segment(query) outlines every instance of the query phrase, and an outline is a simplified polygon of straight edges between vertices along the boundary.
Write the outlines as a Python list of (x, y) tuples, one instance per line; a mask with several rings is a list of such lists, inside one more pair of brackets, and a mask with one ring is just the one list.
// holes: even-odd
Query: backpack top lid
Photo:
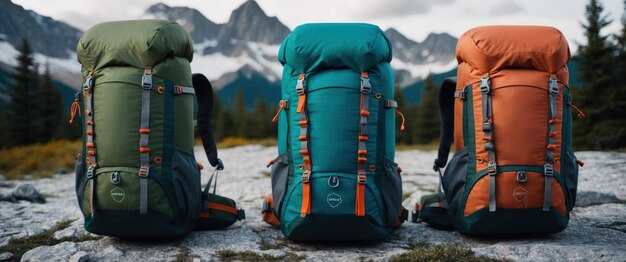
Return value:
[(485, 26), (471, 29), (463, 34), (458, 41), (456, 52), (456, 58), (459, 63), (466, 62), (483, 73), (514, 67), (521, 68), (528, 68), (556, 74), (562, 67), (566, 65), (570, 57), (570, 52), (567, 41), (559, 30), (553, 27), (537, 26)]
[(279, 60), (283, 65), (287, 64), (295, 69), (296, 73), (307, 73), (332, 68), (349, 68), (359, 71), (365, 71), (383, 62), (391, 62), (392, 52), (389, 40), (383, 31), (378, 26), (362, 23), (318, 23), (316, 24), (304, 24), (297, 27), (283, 42), (280, 48), (278, 56)]
[(188, 32), (177, 23), (163, 20), (132, 20), (130, 21), (118, 21), (101, 23), (91, 28), (82, 35), (77, 46), (77, 58), (84, 68), (90, 71), (94, 71), (107, 66), (131, 66), (139, 68), (152, 67), (167, 58), (176, 57), (183, 57), (191, 63), (194, 51), (191, 38)]

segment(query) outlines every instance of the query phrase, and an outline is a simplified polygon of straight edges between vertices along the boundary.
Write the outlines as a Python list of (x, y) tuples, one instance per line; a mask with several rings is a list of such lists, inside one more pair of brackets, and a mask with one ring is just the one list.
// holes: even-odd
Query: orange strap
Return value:
[(222, 211), (230, 213), (236, 216), (238, 216), (238, 210), (234, 207), (229, 206), (221, 204), (208, 202), (210, 203), (207, 204), (207, 208), (210, 209)]
[(73, 124), (74, 122), (75, 116), (77, 112), (79, 116), (82, 116), (78, 99), (75, 99), (71, 105), (70, 112), (70, 117), (69, 124)]
[(304, 169), (302, 176), (302, 199), (300, 215), (302, 218), (311, 213), (311, 197), (310, 199), (311, 192), (309, 179), (311, 175), (311, 164), (310, 153), (308, 149), (308, 139), (307, 135), (308, 131), (308, 122), (306, 109), (306, 93), (305, 74), (299, 74), (298, 81), (296, 87), (296, 91), (299, 95), (297, 109), (296, 111), (300, 118), (299, 124), (300, 126), (300, 134), (299, 138), (301, 147), (300, 153), (303, 157)]
[(578, 113), (577, 117), (580, 119), (584, 119), (586, 116), (578, 107), (571, 103), (570, 102), (570, 107), (576, 110)]
[(274, 117), (273, 116), (272, 122), (275, 123), (279, 120), (278, 119), (280, 112), (284, 110), (286, 107), (286, 100), (280, 100), (279, 104), (279, 108), (277, 112)]
[[(262, 219), (267, 223), (273, 226), (279, 227), (280, 226), (280, 222), (273, 211), (274, 209), (273, 195), (266, 195), (264, 198), (264, 208), (262, 211)], [(268, 208), (268, 210), (265, 210), (266, 204)]]
[(357, 161), (358, 168), (357, 169), (357, 184), (356, 191), (355, 210), (356, 216), (365, 216), (365, 198), (366, 172), (365, 168), (367, 161), (367, 120), (370, 115), (369, 108), (369, 95), (371, 92), (371, 85), (368, 76), (368, 72), (362, 72), (361, 75), (360, 100), (360, 107), (359, 134), (358, 138)]

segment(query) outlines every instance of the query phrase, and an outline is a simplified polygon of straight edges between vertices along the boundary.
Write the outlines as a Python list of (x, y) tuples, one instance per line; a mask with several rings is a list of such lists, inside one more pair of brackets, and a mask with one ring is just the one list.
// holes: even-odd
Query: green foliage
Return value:
[(37, 90), (35, 97), (35, 103), (36, 131), (34, 139), (37, 142), (45, 142), (49, 141), (53, 138), (62, 122), (63, 114), (63, 108), (61, 95), (58, 88), (53, 85), (52, 78), (50, 74), (49, 67), (47, 66), (41, 85)]
[(438, 97), (439, 89), (433, 82), (431, 74), (425, 79), (425, 86), (423, 90), (422, 101), (417, 108), (417, 111), (415, 121), (415, 142), (419, 144), (427, 144), (431, 143), (439, 138), (440, 121), (438, 107)]
[(11, 101), (8, 106), (7, 118), (8, 126), (8, 144), (2, 146), (11, 146), (28, 144), (34, 142), (37, 125), (34, 119), (34, 100), (36, 85), (36, 72), (29, 41), (24, 37), (22, 44), (19, 48), (19, 54), (17, 58), (18, 64), (15, 68), (14, 76), (15, 82), (10, 94)]
[(410, 246), (410, 251), (399, 255), (394, 256), (389, 260), (393, 262), (415, 261), (413, 262), (429, 261), (454, 262), (458, 261), (477, 262), (490, 262), (501, 261), (484, 256), (476, 256), (473, 251), (453, 245), (430, 245), (422, 243)]
[(626, 129), (623, 114), (626, 110), (626, 85), (624, 79), (624, 68), (626, 68), (624, 56), (624, 35), (617, 37), (617, 44), (610, 40), (608, 35), (604, 35), (600, 32), (611, 23), (604, 11), (602, 4), (597, 0), (590, 0), (586, 7), (586, 22), (583, 26), (587, 43), (580, 46), (575, 58), (578, 62), (579, 79), (583, 86), (573, 89), (573, 102), (584, 110), (587, 116), (585, 119), (578, 119), (574, 121), (573, 138), (574, 145), (579, 149), (614, 149), (626, 147)]

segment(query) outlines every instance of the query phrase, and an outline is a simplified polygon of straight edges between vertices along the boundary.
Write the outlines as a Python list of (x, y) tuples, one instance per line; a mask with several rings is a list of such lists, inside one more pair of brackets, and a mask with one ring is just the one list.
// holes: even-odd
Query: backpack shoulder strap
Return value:
[(197, 123), (199, 134), (201, 138), (203, 146), (209, 162), (212, 166), (219, 170), (223, 170), (223, 163), (218, 157), (217, 149), (212, 128), (213, 100), (213, 89), (211, 84), (205, 76), (201, 74), (193, 74), (192, 77), (193, 85), (198, 103), (198, 110)]
[(448, 159), (451, 145), (454, 139), (454, 103), (457, 78), (455, 76), (450, 78), (446, 78), (442, 84), (439, 93), (439, 109), (441, 121), (440, 142), (437, 159), (434, 162), (433, 170), (437, 171), (441, 168), (445, 167)]

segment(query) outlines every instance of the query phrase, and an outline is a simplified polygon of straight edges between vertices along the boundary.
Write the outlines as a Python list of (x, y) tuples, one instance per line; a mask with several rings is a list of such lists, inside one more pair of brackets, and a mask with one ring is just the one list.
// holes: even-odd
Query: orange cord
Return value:
[(279, 104), (279, 108), (277, 112), (273, 118), (272, 121), (274, 123), (276, 123), (278, 119), (280, 113), (285, 107), (285, 102), (286, 104), (285, 100), (281, 100)]
[(401, 117), (402, 121), (400, 129), (402, 131), (406, 130), (405, 129), (405, 118), (403, 114), (398, 110), (396, 108), (395, 113), (397, 114)]
[(570, 108), (571, 107), (577, 111), (578, 113), (577, 117), (580, 119), (584, 119), (586, 116), (578, 107), (573, 104), (570, 104)]
[(77, 99), (76, 98), (72, 104), (71, 103), (70, 113), (70, 117), (69, 124), (73, 124), (75, 117), (77, 111), (78, 113), (78, 115), (81, 116), (80, 105)]

